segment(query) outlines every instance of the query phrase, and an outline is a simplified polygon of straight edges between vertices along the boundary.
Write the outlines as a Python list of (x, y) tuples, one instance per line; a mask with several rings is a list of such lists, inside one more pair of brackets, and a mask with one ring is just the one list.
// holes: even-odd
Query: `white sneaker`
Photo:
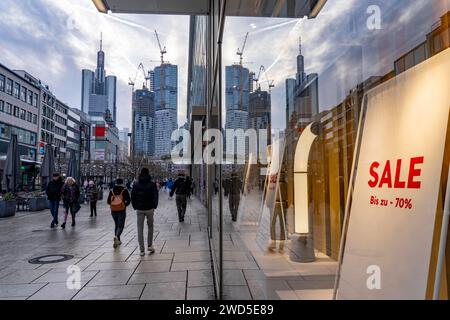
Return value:
[(145, 252), (143, 251), (141, 251), (140, 254), (141, 258), (143, 256), (145, 256)]
[(152, 254), (156, 251), (155, 250), (153, 246), (149, 246), (151, 247), (148, 247), (148, 252), (149, 250), (150, 254)]

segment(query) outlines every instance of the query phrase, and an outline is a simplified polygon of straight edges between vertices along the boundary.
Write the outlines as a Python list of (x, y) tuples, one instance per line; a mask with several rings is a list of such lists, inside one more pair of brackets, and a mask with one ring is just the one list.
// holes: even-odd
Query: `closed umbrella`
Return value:
[(2, 187), (8, 191), (6, 192), (16, 192), (18, 188), (19, 184), (20, 176), (20, 157), (18, 148), (17, 135), (11, 135), (11, 141), (8, 148), (3, 176), (3, 181), (4, 187)]
[(42, 188), (45, 189), (52, 176), (55, 171), (55, 162), (53, 148), (51, 145), (47, 144), (45, 147), (45, 151), (40, 173), (42, 180)]
[(68, 165), (67, 174), (67, 176), (72, 177), (78, 182), (76, 183), (80, 183), (78, 178), (78, 164), (75, 153), (72, 150), (70, 153), (70, 157)]

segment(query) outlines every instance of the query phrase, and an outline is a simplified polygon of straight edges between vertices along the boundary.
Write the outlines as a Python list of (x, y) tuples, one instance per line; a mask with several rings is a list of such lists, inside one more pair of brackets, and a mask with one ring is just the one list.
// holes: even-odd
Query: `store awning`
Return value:
[[(264, 17), (276, 17), (299, 18), (306, 16), (314, 19), (328, 0), (227, 0), (226, 15), (231, 16)], [(92, 0), (99, 11), (105, 13), (109, 11), (116, 13), (135, 13), (180, 15), (200, 15), (208, 13), (208, 8), (209, 0), (106, 0)]]

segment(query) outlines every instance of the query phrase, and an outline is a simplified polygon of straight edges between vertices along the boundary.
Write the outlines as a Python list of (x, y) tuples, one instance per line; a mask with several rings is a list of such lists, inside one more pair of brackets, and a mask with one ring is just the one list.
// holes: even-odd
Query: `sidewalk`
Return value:
[[(85, 299), (129, 299), (133, 300), (170, 299), (214, 299), (214, 292), (209, 245), (207, 235), (207, 220), (205, 208), (196, 199), (188, 200), (188, 208), (184, 225), (178, 222), (174, 200), (168, 200), (168, 193), (160, 192), (160, 204), (155, 214), (155, 242), (156, 254), (140, 258), (137, 243), (136, 218), (134, 211), (129, 208), (125, 230), (122, 236), (122, 247), (113, 249), (113, 222), (109, 210), (104, 200), (98, 203), (98, 218), (90, 218), (88, 205), (84, 205), (78, 215), (76, 227), (72, 228), (69, 223), (64, 231), (60, 228), (50, 229), (51, 216), (48, 210), (37, 213), (29, 212), (20, 212), (14, 217), (0, 220), (0, 299), (50, 299), (54, 300)], [(73, 259), (64, 262), (40, 265), (28, 263), (29, 259), (50, 254), (65, 254), (74, 255)], [(68, 290), (66, 283), (68, 276), (66, 268), (76, 264), (81, 270), (81, 290)], [(60, 210), (60, 223), (62, 219), (62, 210)]]

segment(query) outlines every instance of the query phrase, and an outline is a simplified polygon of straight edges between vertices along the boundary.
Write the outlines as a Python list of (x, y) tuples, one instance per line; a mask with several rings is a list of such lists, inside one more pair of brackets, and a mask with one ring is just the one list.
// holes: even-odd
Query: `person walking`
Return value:
[(98, 189), (95, 184), (94, 181), (89, 181), (88, 186), (86, 189), (87, 198), (89, 202), (90, 206), (90, 217), (97, 216), (97, 209), (98, 193)]
[(229, 181), (228, 187), (228, 191), (229, 207), (233, 222), (237, 222), (237, 217), (240, 201), (241, 194), (243, 190), (242, 182), (238, 176), (237, 173), (232, 173), (231, 178)]
[(188, 183), (186, 182), (185, 175), (184, 173), (179, 173), (177, 180), (175, 181), (172, 189), (170, 193), (170, 195), (171, 199), (175, 193), (176, 195), (176, 202), (178, 213), (179, 222), (184, 222), (185, 212), (186, 214), (187, 201), (188, 187)]
[(80, 209), (79, 199), (80, 197), (80, 191), (79, 187), (76, 183), (75, 179), (71, 177), (68, 177), (65, 182), (62, 188), (62, 198), (64, 206), (65, 212), (64, 221), (60, 228), (65, 229), (69, 212), (70, 212), (72, 219), (72, 227), (76, 226), (75, 218), (76, 214)]
[(113, 247), (116, 248), (122, 243), (120, 237), (124, 229), (125, 224), (126, 220), (126, 208), (131, 202), (131, 198), (129, 193), (127, 189), (124, 184), (123, 179), (117, 178), (115, 185), (109, 193), (107, 201), (108, 205), (110, 205), (111, 213), (113, 219), (115, 224), (115, 228), (113, 242)]
[(47, 198), (49, 202), (50, 211), (52, 215), (52, 221), (50, 227), (53, 228), (58, 225), (58, 215), (59, 205), (61, 200), (61, 196), (63, 184), (61, 177), (59, 173), (54, 173), (52, 181), (49, 182), (46, 189)]
[(192, 194), (192, 179), (188, 176), (187, 175), (186, 180), (187, 197), (189, 199), (190, 199)]
[(154, 216), (154, 211), (158, 206), (159, 194), (155, 183), (152, 180), (148, 168), (143, 168), (140, 173), (138, 180), (133, 187), (131, 195), (131, 202), (133, 207), (137, 213), (137, 222), (138, 240), (141, 256), (145, 256), (144, 237), (144, 222), (147, 218), (148, 235), (147, 233), (147, 248), (150, 254), (154, 254), (155, 250), (153, 246)]

